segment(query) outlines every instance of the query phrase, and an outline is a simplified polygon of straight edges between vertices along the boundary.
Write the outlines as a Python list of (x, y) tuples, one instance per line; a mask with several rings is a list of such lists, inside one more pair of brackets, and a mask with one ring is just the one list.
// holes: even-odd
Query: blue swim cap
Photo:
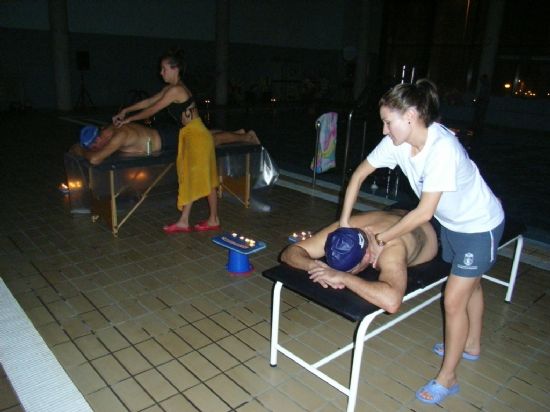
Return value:
[(365, 255), (368, 244), (367, 240), (363, 232), (356, 228), (339, 228), (328, 235), (325, 245), (325, 258), (328, 265), (334, 269), (342, 271), (348, 271), (354, 268), (362, 259)]
[(80, 143), (82, 147), (88, 148), (94, 143), (96, 139), (99, 134), (99, 128), (96, 126), (90, 125), (86, 125), (81, 129), (80, 134)]

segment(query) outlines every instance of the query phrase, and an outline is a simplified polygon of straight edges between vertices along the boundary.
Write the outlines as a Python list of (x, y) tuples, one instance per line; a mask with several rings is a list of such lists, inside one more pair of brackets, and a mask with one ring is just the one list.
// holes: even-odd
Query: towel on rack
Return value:
[(318, 142), (317, 146), (317, 152), (310, 165), (310, 169), (315, 171), (317, 173), (322, 173), (336, 166), (335, 158), (335, 154), (337, 135), (337, 124), (338, 114), (335, 112), (328, 112), (320, 116), (317, 120), (316, 125), (319, 124), (317, 135)]

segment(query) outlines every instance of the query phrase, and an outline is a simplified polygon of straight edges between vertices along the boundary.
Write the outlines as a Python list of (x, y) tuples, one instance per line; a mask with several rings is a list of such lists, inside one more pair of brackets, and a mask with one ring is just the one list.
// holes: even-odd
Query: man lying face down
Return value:
[[(106, 158), (117, 151), (128, 154), (143, 155), (147, 154), (147, 145), (150, 138), (152, 152), (163, 150), (177, 150), (178, 130), (173, 128), (166, 128), (156, 129), (144, 126), (138, 123), (127, 123), (118, 127), (111, 125), (101, 128), (92, 125), (84, 126), (80, 133), (80, 144), (76, 144), (71, 147), (69, 153), (84, 157), (92, 164), (96, 165), (101, 163)], [(211, 130), (215, 146), (232, 143), (261, 144), (254, 130), (239, 129), (234, 131)]]
[(85, 157), (90, 163), (96, 165), (100, 163), (109, 156), (117, 151), (124, 153), (138, 155), (146, 155), (148, 142), (150, 139), (152, 152), (158, 151), (162, 149), (176, 149), (176, 147), (163, 147), (162, 140), (157, 130), (135, 123), (129, 123), (117, 128), (113, 124), (102, 128), (90, 125), (83, 127), (80, 133), (80, 143), (73, 145), (69, 151), (74, 154)]
[[(308, 272), (310, 279), (326, 288), (342, 289), (347, 288), (366, 300), (390, 313), (394, 313), (400, 308), (407, 284), (407, 268), (430, 261), (436, 256), (438, 244), (435, 231), (430, 223), (426, 223), (414, 230), (385, 244), (379, 256), (373, 256), (370, 245), (375, 242), (375, 234), (387, 229), (401, 219), (407, 212), (398, 209), (389, 211), (374, 211), (353, 216), (350, 221), (351, 228), (339, 228), (337, 221), (307, 239), (286, 247), (281, 256), (281, 260), (291, 266)], [(378, 281), (368, 281), (354, 275), (365, 269), (370, 264), (375, 264), (380, 273)], [(319, 260), (324, 257), (327, 263)]]

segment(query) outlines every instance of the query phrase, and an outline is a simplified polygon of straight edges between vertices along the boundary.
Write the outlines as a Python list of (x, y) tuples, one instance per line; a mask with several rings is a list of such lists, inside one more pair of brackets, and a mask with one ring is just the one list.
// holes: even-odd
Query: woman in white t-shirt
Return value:
[(453, 133), (436, 121), (439, 116), (439, 100), (436, 87), (430, 80), (422, 79), (413, 84), (400, 84), (385, 93), (379, 102), (384, 138), (354, 172), (347, 188), (340, 223), (341, 227), (349, 227), (349, 219), (361, 185), (366, 178), (378, 168), (399, 166), (408, 179), (413, 190), (420, 199), (418, 205), (393, 226), (382, 232), (374, 234), (376, 242), (369, 246), (373, 255), (373, 267), (382, 248), (392, 248), (392, 241), (428, 221), (434, 216), (441, 224), (442, 259), (453, 264), (444, 294), (445, 324), (445, 343), (437, 343), (432, 350), (444, 359), (436, 378), (417, 391), (416, 398), (427, 403), (438, 403), (459, 391), (455, 369), (462, 358), (472, 361), (479, 359), (482, 322), (484, 306), (480, 281), (481, 275), (490, 269), (495, 261), (497, 248), (504, 228), (504, 213), (499, 201), (484, 181), (477, 168)]

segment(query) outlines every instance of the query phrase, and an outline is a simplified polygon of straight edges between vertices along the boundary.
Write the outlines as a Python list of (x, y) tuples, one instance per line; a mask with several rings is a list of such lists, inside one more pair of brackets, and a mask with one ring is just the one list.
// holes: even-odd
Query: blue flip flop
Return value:
[[(439, 356), (442, 357), (444, 356), (444, 344), (442, 343), (437, 343), (433, 346), (432, 351)], [(471, 361), (475, 361), (479, 360), (480, 356), (481, 355), (474, 355), (463, 351), (462, 358)]]
[[(460, 389), (458, 383), (448, 388), (440, 384), (435, 380), (431, 380), (430, 382), (421, 388), (416, 392), (416, 398), (420, 401), (429, 404), (433, 404), (440, 403), (446, 399), (447, 397), (458, 393)], [(432, 399), (427, 399), (420, 395), (423, 393), (428, 394)]]

